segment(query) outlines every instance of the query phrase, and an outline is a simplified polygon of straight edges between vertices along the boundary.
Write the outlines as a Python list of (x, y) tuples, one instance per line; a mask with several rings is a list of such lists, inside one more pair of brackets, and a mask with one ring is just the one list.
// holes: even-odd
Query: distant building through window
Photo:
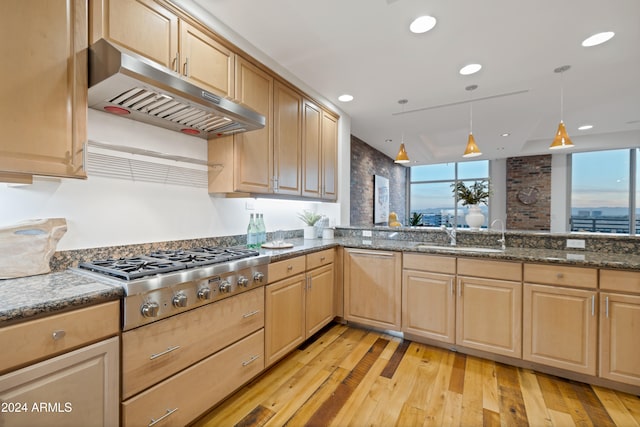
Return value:
[[(408, 205), (409, 219), (415, 213), (422, 214), (422, 221), (417, 225), (436, 227), (443, 225), (451, 226), (466, 227), (464, 216), (466, 211), (461, 204), (456, 202), (452, 187), (456, 181), (462, 181), (467, 185), (471, 185), (476, 181), (489, 180), (489, 160), (428, 165), (411, 167), (410, 172), (409, 207)], [(485, 217), (485, 223), (483, 227), (487, 228), (488, 214), (488, 206), (480, 205)]]
[(638, 156), (637, 149), (620, 149), (613, 150), (578, 153), (571, 154), (571, 206), (570, 231), (636, 234), (639, 228), (637, 222), (638, 214), (637, 195), (638, 183)]

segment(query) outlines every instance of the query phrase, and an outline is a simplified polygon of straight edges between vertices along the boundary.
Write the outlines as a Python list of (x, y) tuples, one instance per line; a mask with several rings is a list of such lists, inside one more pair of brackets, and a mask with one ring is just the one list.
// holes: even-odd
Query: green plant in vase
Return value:
[(417, 226), (422, 225), (423, 215), (422, 213), (414, 212), (413, 212), (411, 217), (409, 219), (409, 225), (412, 226)]
[(465, 219), (470, 229), (475, 230), (479, 229), (484, 223), (485, 217), (479, 206), (481, 203), (486, 205), (490, 196), (490, 192), (489, 185), (487, 180), (479, 180), (468, 186), (467, 187), (463, 181), (458, 181), (452, 184), (453, 192), (459, 202), (460, 200), (463, 206), (469, 206), (469, 211), (467, 215), (465, 215)]

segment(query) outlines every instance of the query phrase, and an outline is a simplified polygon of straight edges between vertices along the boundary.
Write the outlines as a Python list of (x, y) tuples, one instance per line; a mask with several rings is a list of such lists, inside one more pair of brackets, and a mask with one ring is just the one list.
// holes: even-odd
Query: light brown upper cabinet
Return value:
[(82, 178), (86, 177), (83, 162), (83, 151), (86, 138), (87, 92), (87, 40), (86, 1), (51, 0), (43, 2), (39, 0), (4, 0), (2, 4), (2, 15), (0, 19), (0, 33), (4, 41), (0, 47), (0, 54), (12, 65), (3, 67), (0, 73), (0, 91), (4, 100), (0, 105), (0, 124), (3, 134), (0, 144), (0, 176), (28, 179), (29, 175), (41, 175)]
[(274, 118), (273, 122), (274, 140), (274, 193), (280, 194), (301, 195), (301, 157), (302, 145), (301, 130), (302, 96), (288, 86), (276, 81), (274, 87)]
[(234, 76), (235, 54), (216, 40), (212, 33), (208, 32), (194, 22), (189, 21), (153, 0), (91, 0), (91, 43), (103, 38), (150, 59), (168, 68), (181, 74), (183, 79), (223, 97), (234, 98)]
[(303, 153), (302, 157), (303, 185), (302, 196), (318, 198), (335, 201), (337, 198), (336, 184), (337, 178), (337, 118), (325, 111), (311, 101), (305, 100), (303, 106)]

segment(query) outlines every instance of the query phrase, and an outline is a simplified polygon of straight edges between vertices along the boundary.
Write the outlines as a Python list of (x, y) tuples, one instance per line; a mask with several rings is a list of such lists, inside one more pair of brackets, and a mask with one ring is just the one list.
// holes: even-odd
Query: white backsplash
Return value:
[[(339, 226), (340, 204), (270, 199), (223, 198), (210, 196), (206, 189), (183, 186), (141, 182), (95, 176), (91, 176), (86, 180), (63, 179), (35, 177), (32, 185), (18, 186), (0, 183), (0, 227), (30, 219), (63, 217), (67, 220), (68, 230), (57, 246), (57, 250), (66, 250), (241, 234), (245, 233), (250, 213), (260, 212), (264, 214), (267, 231), (301, 229), (303, 225), (295, 214), (306, 208), (326, 215)], [(192, 158), (207, 159), (206, 141), (99, 112), (89, 109), (89, 139), (101, 142), (147, 149)]]

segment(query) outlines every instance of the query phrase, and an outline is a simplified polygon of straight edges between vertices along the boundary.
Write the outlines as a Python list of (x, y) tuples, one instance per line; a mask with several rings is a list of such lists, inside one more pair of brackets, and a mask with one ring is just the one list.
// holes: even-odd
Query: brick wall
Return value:
[[(507, 158), (507, 198), (506, 202), (507, 208), (507, 221), (506, 228), (514, 230), (541, 230), (546, 231), (550, 230), (551, 168), (551, 155), (541, 155), (537, 156)], [(529, 205), (524, 203), (518, 198), (521, 190), (537, 194), (537, 200)]]
[(350, 226), (373, 226), (374, 175), (382, 176), (389, 179), (389, 189), (390, 195), (389, 210), (396, 213), (400, 222), (406, 225), (405, 212), (407, 170), (405, 167), (395, 164), (393, 160), (356, 137), (351, 135), (351, 177), (350, 188), (351, 192), (350, 205)]

